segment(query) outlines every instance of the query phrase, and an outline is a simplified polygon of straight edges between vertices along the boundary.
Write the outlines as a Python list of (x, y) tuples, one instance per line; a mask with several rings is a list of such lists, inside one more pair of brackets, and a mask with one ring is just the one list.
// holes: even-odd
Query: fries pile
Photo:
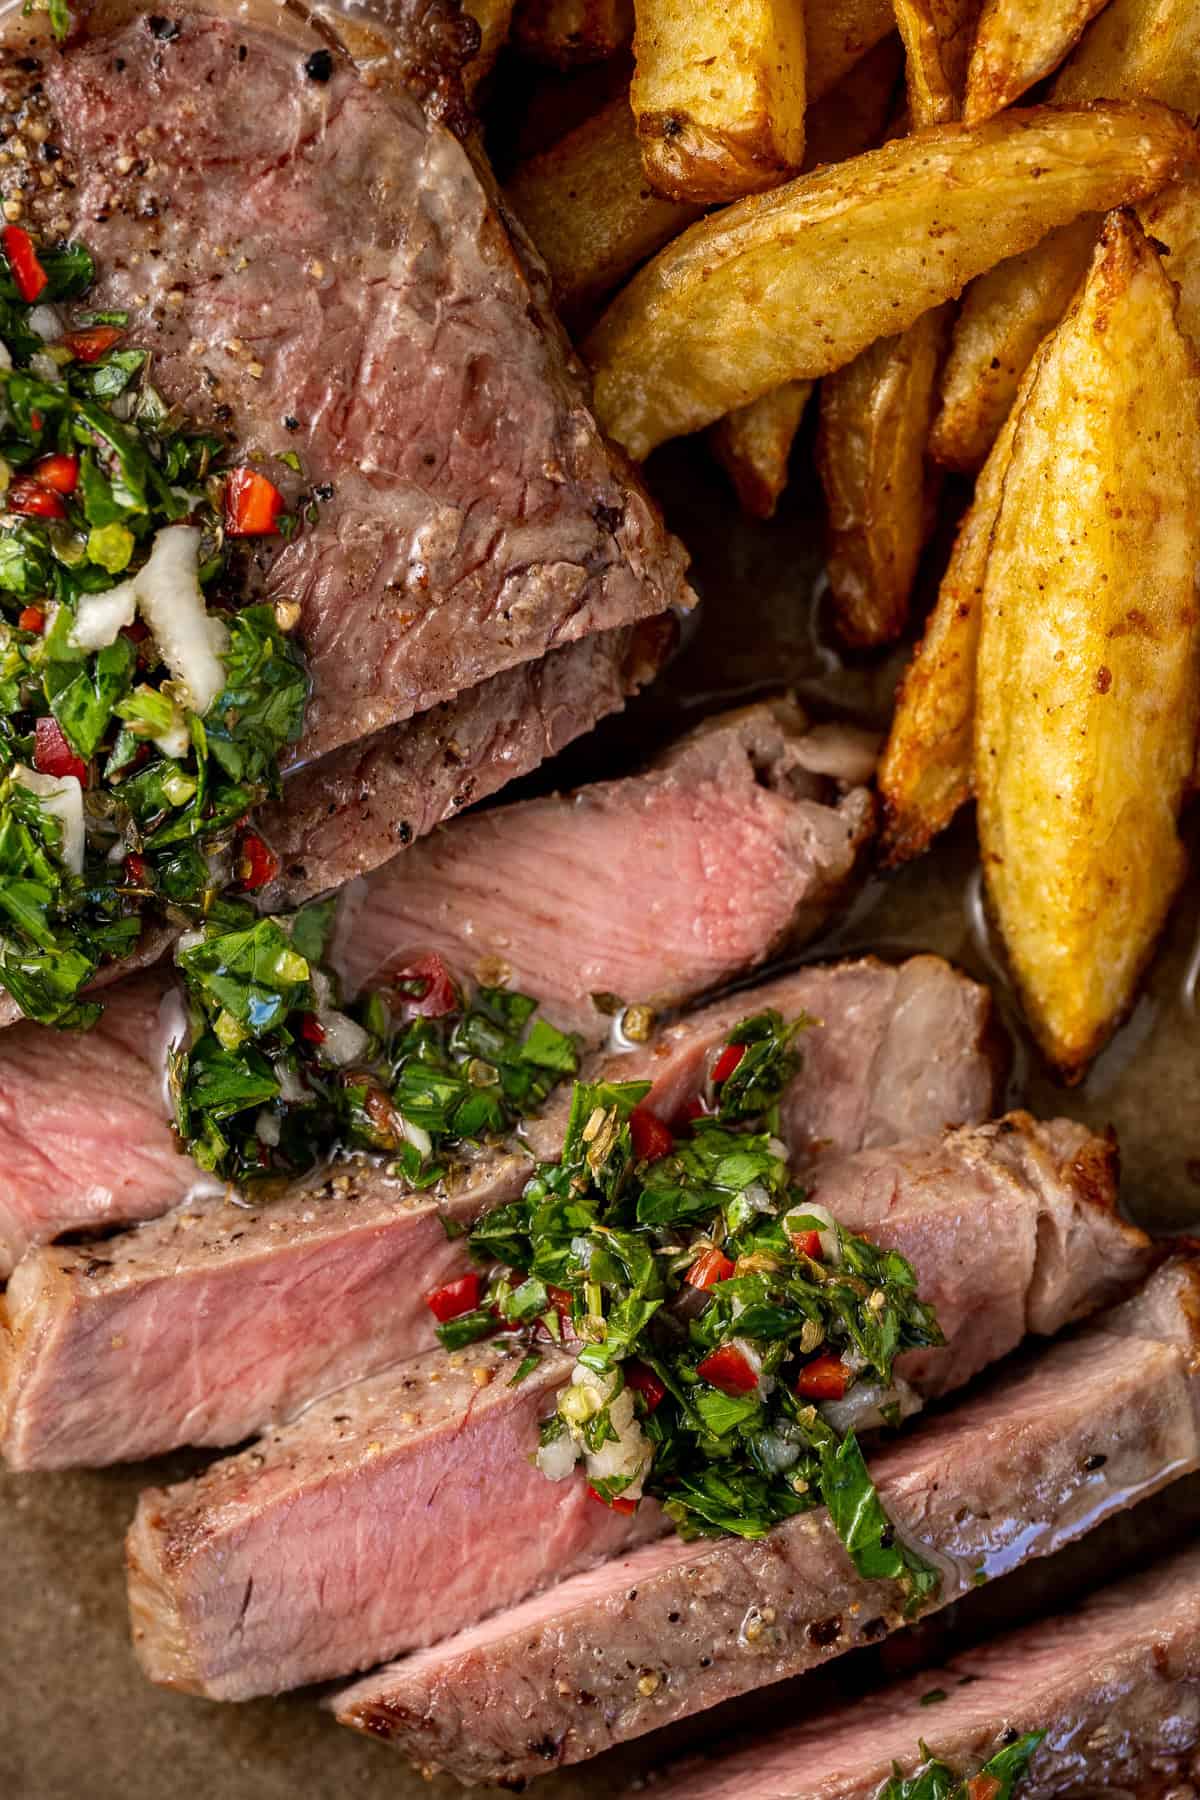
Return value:
[[(829, 583), (839, 633), (855, 649), (895, 643), (912, 627), (911, 600), (947, 469), (975, 480), (939, 592), (901, 685), (880, 775), (887, 863), (919, 855), (973, 797), (987, 897), (1032, 1029), (1048, 1059), (1070, 1080), (1079, 1076), (1124, 1016), (1186, 869), (1178, 818), (1192, 785), (1200, 717), (1200, 195), (1200, 3), (1196, 0), (723, 0), (720, 6), (633, 0), (632, 77), (617, 60), (609, 100), (516, 169), (506, 193), (548, 262), (564, 314), (593, 370), (596, 411), (609, 434), (639, 460), (668, 438), (702, 430), (750, 516), (769, 519), (787, 481), (791, 449), (807, 405), (818, 405), (817, 466), (827, 505)], [(620, 7), (591, 0), (517, 0), (514, 33), (527, 51), (556, 66), (611, 54), (623, 31)]]

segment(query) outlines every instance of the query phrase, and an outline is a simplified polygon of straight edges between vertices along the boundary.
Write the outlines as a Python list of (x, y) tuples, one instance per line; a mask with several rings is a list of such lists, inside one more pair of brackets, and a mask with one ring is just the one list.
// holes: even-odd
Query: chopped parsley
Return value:
[[(246, 814), (280, 788), (279, 757), (301, 731), (310, 684), (298, 651), (265, 605), (239, 606), (230, 569), (219, 437), (184, 430), (151, 384), (149, 354), (123, 344), (124, 313), (84, 313), (59, 341), (46, 343), (33, 325), (35, 306), (21, 297), (22, 281), (43, 280), (36, 306), (78, 299), (95, 278), (92, 256), (80, 242), (35, 248), (24, 232), (14, 246), (8, 232), (0, 265), (0, 331), (11, 365), (0, 370), (0, 981), (31, 1020), (77, 1029), (93, 1023), (101, 1006), (79, 996), (103, 963), (131, 951), (146, 920), (183, 925), (219, 916), (221, 895), (234, 884)], [(181, 676), (186, 650), (159, 652), (159, 638), (184, 637), (186, 625), (217, 672), (201, 702)]]
[(903, 1351), (944, 1341), (906, 1259), (841, 1229), (791, 1182), (783, 1147), (773, 1134), (780, 1093), (799, 1065), (794, 1042), (804, 1023), (767, 1012), (742, 1022), (713, 1063), (712, 1106), (674, 1134), (646, 1116), (644, 1083), (576, 1083), (561, 1162), (539, 1166), (519, 1200), (488, 1213), (471, 1234), (471, 1249), (492, 1271), (477, 1306), (437, 1328), (442, 1343), (452, 1348), (497, 1330), (497, 1318), (526, 1337), (526, 1364), (549, 1339), (570, 1340), (576, 1365), (554, 1413), (542, 1426), (539, 1464), (555, 1478), (565, 1478), (580, 1458), (597, 1497), (628, 1510), (642, 1493), (657, 1497), (681, 1535), (764, 1536), (777, 1522), (823, 1503), (860, 1573), (900, 1581), (914, 1610), (938, 1588), (938, 1572), (897, 1538), (879, 1500), (852, 1430), (844, 1434), (821, 1406), (869, 1383), (877, 1415), (894, 1418), (893, 1361)]
[(239, 928), (228, 917), (181, 945), (177, 958), (190, 996), (192, 1019), (189, 1046), (172, 1054), (170, 1072), (178, 1128), (197, 1162), (235, 1182), (296, 1177), (339, 1150), (359, 1149), (385, 1156), (414, 1189), (428, 1188), (443, 1178), (466, 1149), (502, 1135), (541, 1106), (553, 1087), (578, 1069), (574, 1041), (536, 1016), (536, 1002), (522, 994), (489, 987), (476, 990), (469, 1003), (442, 970), (439, 1016), (420, 1016), (431, 976), (419, 972), (368, 993), (346, 1012), (339, 1010), (331, 978), (320, 962), (333, 905), (326, 902), (285, 919), (248, 917)]
[(956, 1776), (951, 1769), (931, 1755), (926, 1744), (921, 1744), (922, 1766), (912, 1777), (903, 1777), (898, 1770), (879, 1792), (878, 1800), (1013, 1800), (1034, 1755), (1046, 1736), (1046, 1731), (1033, 1731), (1022, 1736), (998, 1752), (983, 1765), (975, 1776), (969, 1778)]

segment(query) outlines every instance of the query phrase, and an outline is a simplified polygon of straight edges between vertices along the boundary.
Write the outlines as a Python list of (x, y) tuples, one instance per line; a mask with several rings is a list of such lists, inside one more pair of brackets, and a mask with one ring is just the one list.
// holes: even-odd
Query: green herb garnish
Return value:
[(925, 1744), (921, 1744), (922, 1766), (912, 1777), (903, 1777), (898, 1770), (880, 1791), (878, 1800), (1012, 1800), (1033, 1756), (1047, 1735), (1043, 1729), (1025, 1734), (997, 1753), (985, 1763), (974, 1777), (959, 1777), (943, 1763), (932, 1756)]

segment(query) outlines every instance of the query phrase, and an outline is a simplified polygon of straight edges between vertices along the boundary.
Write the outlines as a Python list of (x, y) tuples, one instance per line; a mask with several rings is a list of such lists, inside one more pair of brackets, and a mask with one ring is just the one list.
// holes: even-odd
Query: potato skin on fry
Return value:
[(811, 379), (844, 365), (881, 335), (907, 328), (920, 314), (958, 293), (970, 278), (1082, 212), (1141, 198), (1196, 167), (1197, 137), (1187, 122), (1155, 106), (1100, 105), (1082, 110), (1011, 112), (977, 127), (943, 126), (792, 181), (771, 193), (748, 198), (690, 227), (633, 278), (590, 335), (585, 350), (595, 373), (595, 407), (605, 430), (638, 459), (670, 436), (691, 432), (788, 379)]
[(505, 190), (507, 198), (547, 263), (561, 308), (569, 324), (588, 315), (629, 273), (698, 216), (700, 208), (663, 199), (651, 190), (646, 179), (627, 94), (620, 94), (599, 112), (545, 150), (519, 164)]
[(992, 532), (999, 509), (1020, 400), (1006, 420), (976, 485), (973, 499), (959, 527), (951, 556), (922, 638), (899, 684), (892, 724), (877, 775), (885, 822), (881, 842), (884, 864), (893, 867), (924, 852), (973, 792), (976, 667), (982, 590)]
[(696, 6), (692, 0), (636, 0), (635, 69), (630, 95), (647, 176), (653, 189), (666, 198), (705, 205), (726, 202), (773, 186), (802, 166), (805, 137), (805, 53), (803, 8), (793, 0), (723, 0), (721, 7)]
[(1176, 293), (1132, 213), (1107, 220), (1084, 288), (1041, 355), (1018, 417), (985, 572), (977, 676), (975, 774), (980, 842), (986, 888), (1033, 1031), (1049, 1060), (1069, 1077), (1078, 1077), (1126, 1012), (1186, 868), (1176, 822), (1191, 776), (1200, 711), (1200, 361), (1176, 320)]
[(949, 324), (946, 308), (929, 311), (898, 337), (878, 341), (822, 384), (818, 461), (828, 507), (828, 570), (839, 633), (851, 647), (877, 647), (899, 638), (907, 621), (911, 591), (925, 537), (925, 450), (938, 369)]
[(787, 382), (720, 419), (710, 430), (710, 444), (714, 455), (730, 477), (743, 512), (763, 521), (772, 517), (787, 480), (792, 445), (812, 391), (812, 382)]
[(984, 0), (968, 71), (964, 117), (971, 123), (991, 116), (1007, 107), (1059, 66), (1092, 20), (1109, 0)]

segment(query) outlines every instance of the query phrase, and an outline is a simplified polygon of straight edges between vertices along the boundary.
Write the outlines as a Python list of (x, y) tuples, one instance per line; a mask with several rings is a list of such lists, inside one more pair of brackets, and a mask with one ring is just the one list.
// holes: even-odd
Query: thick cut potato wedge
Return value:
[(512, 34), (521, 51), (531, 59), (561, 69), (604, 60), (628, 43), (633, 31), (633, 0), (517, 0)]
[(905, 51), (910, 113), (915, 129), (946, 122), (961, 117), (967, 65), (980, 0), (894, 0), (896, 19)]
[(705, 204), (728, 201), (775, 185), (802, 166), (805, 134), (805, 72), (804, 11), (798, 0), (725, 0), (721, 7), (697, 6), (693, 0), (636, 0), (635, 69), (630, 95), (647, 176), (654, 190), (668, 198)]
[(1131, 213), (1106, 220), (1085, 287), (1041, 355), (1016, 425), (984, 578), (977, 676), (975, 780), (985, 886), (1035, 1035), (1051, 1062), (1070, 1077), (1079, 1075), (1123, 1017), (1185, 871), (1176, 822), (1192, 772), (1200, 710), (1200, 359), (1177, 323), (1175, 289)]
[(647, 183), (627, 95), (622, 94), (555, 144), (518, 166), (506, 189), (507, 198), (548, 264), (562, 312), (570, 324), (586, 318), (635, 268), (696, 218), (700, 208), (659, 198)]
[(1163, 255), (1166, 271), (1179, 289), (1179, 324), (1200, 350), (1200, 183), (1185, 183), (1168, 189), (1141, 205), (1139, 215), (1144, 229), (1157, 243)]
[(791, 448), (812, 391), (812, 382), (798, 381), (783, 384), (746, 406), (726, 415), (711, 428), (710, 441), (713, 454), (729, 475), (744, 513), (763, 520), (772, 517), (787, 481)]
[(807, 75), (806, 84), (810, 103), (820, 100), (878, 43), (893, 30), (895, 22), (891, 0), (804, 0)]
[(963, 298), (943, 372), (940, 405), (930, 435), (930, 454), (946, 467), (967, 471), (979, 470), (1010, 410), (1021, 378), (1042, 339), (1059, 321), (1089, 264), (1100, 222), (1096, 215), (1085, 215), (1046, 237), (1033, 251), (1006, 260), (973, 283)]
[(899, 685), (892, 724), (877, 776), (884, 817), (882, 847), (885, 863), (894, 866), (923, 853), (973, 793), (976, 659), (979, 635), (980, 601), (989, 548), (1010, 457), (1019, 400), (1005, 421), (976, 484), (972, 502), (960, 525), (954, 547), (921, 641)]
[(798, 179), (768, 194), (748, 198), (692, 226), (649, 263), (618, 296), (587, 341), (598, 414), (607, 432), (639, 459), (667, 438), (693, 431), (789, 379), (813, 379), (849, 362), (876, 338), (905, 329), (921, 314), (960, 292), (968, 280), (1082, 212), (1137, 200), (1194, 170), (1198, 139), (1188, 123), (1159, 107), (1114, 105), (1079, 110), (1011, 112), (977, 127), (943, 126)]
[(499, 52), (508, 36), (513, 12), (513, 0), (464, 0), (463, 9), (480, 26), (480, 43), (478, 51), (464, 69), (464, 82), (469, 94), (474, 95), (492, 70)]
[(912, 587), (925, 538), (926, 447), (940, 363), (949, 323), (945, 308), (926, 313), (897, 338), (881, 339), (823, 383), (818, 461), (828, 509), (828, 572), (839, 633), (851, 647), (879, 646), (899, 638), (907, 622)]
[(1091, 20), (1102, 10), (1109, 0), (984, 0), (968, 71), (964, 115), (970, 123), (992, 116), (1018, 100), (1026, 91), (1054, 71), (1068, 55)]
[[(1062, 316), (1052, 312), (1055, 295), (1062, 294), (1064, 305), (1083, 269), (1073, 258), (1079, 244), (1059, 239), (1040, 246), (1014, 266), (984, 274), (967, 295), (948, 360), (942, 408), (930, 444), (936, 457), (958, 467), (978, 467), (997, 426), (1012, 402), (1022, 371), (1041, 333)], [(1075, 105), (1097, 99), (1155, 100), (1193, 118), (1200, 114), (1200, 9), (1195, 0), (1112, 0), (1093, 22), (1052, 87), (1054, 105)], [(986, 406), (975, 399), (986, 388)]]

